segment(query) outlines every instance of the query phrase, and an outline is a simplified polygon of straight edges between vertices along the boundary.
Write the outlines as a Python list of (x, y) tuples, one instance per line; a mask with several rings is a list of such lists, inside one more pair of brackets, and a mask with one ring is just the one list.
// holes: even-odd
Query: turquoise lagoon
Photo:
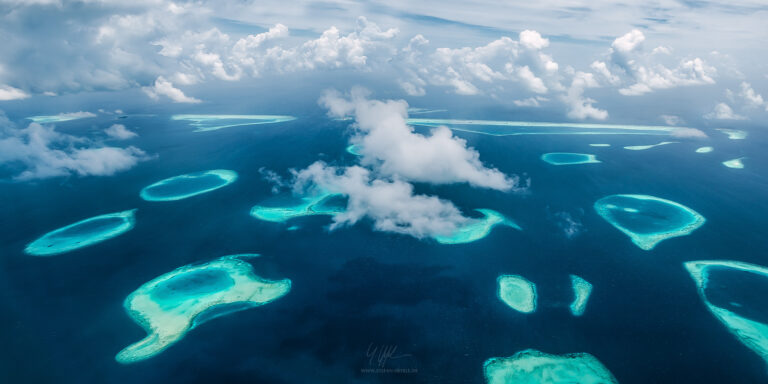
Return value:
[(48, 124), (71, 121), (76, 120), (87, 118), (96, 117), (96, 115), (92, 113), (88, 112), (74, 112), (72, 113), (62, 113), (55, 115), (43, 115), (27, 117), (27, 119), (40, 124)]
[(601, 217), (631, 238), (632, 242), (644, 250), (651, 250), (660, 242), (670, 238), (687, 235), (699, 228), (706, 221), (704, 217), (695, 211), (683, 205), (673, 201), (646, 195), (621, 194), (607, 196), (595, 202), (594, 208)]
[(181, 115), (173, 115), (170, 119), (190, 122), (190, 125), (196, 128), (194, 132), (199, 132), (212, 131), (232, 127), (253, 125), (279, 123), (295, 120), (296, 118), (292, 116), (282, 115), (205, 115), (183, 114)]
[(730, 129), (720, 128), (717, 130), (727, 135), (729, 140), (741, 140), (745, 139), (748, 135), (746, 131), (734, 129)]
[(617, 384), (618, 382), (610, 371), (595, 357), (587, 353), (576, 353), (561, 355), (547, 354), (531, 348), (517, 353), (510, 357), (502, 358), (491, 358), (484, 363), (484, 375), (488, 384)]
[(26, 246), (25, 251), (28, 255), (39, 256), (50, 256), (70, 251), (102, 242), (122, 234), (132, 229), (135, 223), (135, 209), (120, 212), (101, 215), (82, 220), (47, 233)]
[(359, 151), (359, 147), (354, 144), (350, 144), (345, 148), (346, 152), (355, 156), (362, 156), (362, 155)]
[(656, 147), (666, 145), (677, 143), (678, 142), (670, 141), (663, 141), (656, 144), (644, 145), (625, 146), (624, 149), (631, 150), (635, 151), (646, 150)]
[(573, 301), (570, 305), (570, 311), (575, 316), (582, 316), (586, 309), (588, 301), (593, 289), (592, 284), (580, 277), (575, 275), (570, 275), (572, 286), (574, 293), (574, 297)]
[(743, 161), (746, 157), (740, 157), (742, 158), (738, 158), (722, 162), (723, 165), (729, 168), (736, 169), (743, 169), (744, 165)]
[(535, 312), (537, 304), (537, 293), (535, 284), (523, 277), (518, 275), (502, 275), (497, 278), (498, 291), (497, 289), (497, 295), (500, 300), (510, 307), (521, 313), (531, 313)]
[(601, 161), (597, 160), (596, 156), (592, 154), (573, 153), (557, 152), (552, 153), (547, 153), (542, 155), (541, 159), (546, 162), (553, 165), (570, 165), (583, 164), (600, 163)]
[(289, 201), (284, 205), (256, 205), (251, 209), (250, 214), (254, 218), (265, 221), (282, 223), (294, 218), (306, 216), (319, 215), (335, 215), (345, 211), (345, 207), (339, 202), (343, 197), (339, 194), (324, 193), (313, 196), (302, 197), (295, 201), (297, 199), (285, 199)]
[[(683, 264), (694, 281), (700, 297), (710, 312), (742, 343), (757, 354), (768, 364), (768, 306), (765, 301), (765, 297), (761, 293), (768, 282), (768, 268), (761, 266), (737, 261), (723, 260), (691, 261)], [(745, 295), (755, 296), (751, 300), (754, 305), (746, 307), (740, 301), (748, 297), (733, 297), (728, 295), (728, 289), (732, 286)], [(750, 288), (749, 283), (760, 284)], [(713, 297), (719, 300), (715, 303), (711, 302)], [(719, 277), (712, 283), (713, 275)], [(724, 282), (722, 276), (727, 277)]]
[(142, 189), (140, 193), (141, 198), (148, 201), (173, 201), (187, 198), (216, 190), (226, 186), (236, 181), (238, 177), (237, 173), (230, 170), (217, 169), (180, 175), (165, 179), (152, 184)]
[(523, 230), (520, 226), (512, 220), (507, 218), (498, 212), (490, 209), (475, 209), (484, 216), (481, 218), (470, 218), (469, 222), (459, 227), (453, 234), (445, 236), (438, 235), (434, 237), (437, 242), (443, 244), (459, 244), (473, 242), (481, 239), (487, 236), (491, 232), (493, 228), (499, 225), (507, 226), (519, 230)]
[(147, 337), (125, 348), (117, 354), (116, 359), (119, 363), (127, 364), (150, 358), (163, 351), (184, 337), (189, 331), (202, 324), (215, 318), (269, 303), (287, 294), (291, 288), (291, 281), (287, 279), (272, 281), (255, 275), (252, 266), (242, 259), (256, 256), (251, 254), (225, 256), (202, 264), (186, 265), (156, 278), (142, 285), (125, 299), (124, 306), (129, 316), (147, 332)]
[(453, 130), (497, 136), (520, 135), (551, 135), (599, 135), (606, 134), (617, 135), (670, 135), (681, 127), (661, 126), (581, 123), (561, 123), (539, 122), (513, 121), (477, 120), (443, 119), (431, 119), (411, 118), (406, 121), (412, 125), (430, 127), (445, 126)]

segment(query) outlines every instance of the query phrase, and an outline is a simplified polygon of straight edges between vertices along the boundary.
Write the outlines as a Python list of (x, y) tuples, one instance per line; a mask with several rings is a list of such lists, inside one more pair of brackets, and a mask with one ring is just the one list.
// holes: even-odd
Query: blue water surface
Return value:
[[(346, 153), (350, 121), (330, 121), (312, 98), (289, 105), (264, 97), (244, 105), (202, 104), (205, 113), (275, 114), (297, 116), (289, 122), (194, 133), (187, 122), (170, 120), (170, 115), (189, 111), (155, 109), (126, 111), (127, 118), (100, 117), (67, 122), (67, 131), (83, 133), (118, 121), (141, 134), (133, 144), (156, 157), (112, 177), (72, 177), (0, 185), (0, 299), (4, 314), (0, 318), (0, 382), (19, 383), (309, 383), (320, 377), (339, 383), (483, 383), (482, 362), (530, 348), (554, 354), (586, 352), (598, 358), (621, 383), (760, 383), (768, 380), (763, 360), (739, 343), (706, 309), (682, 263), (689, 260), (734, 259), (767, 266), (768, 184), (768, 131), (754, 129), (747, 140), (735, 141), (714, 133), (709, 136), (719, 156), (701, 156), (694, 152), (702, 143), (690, 142), (630, 153), (621, 148), (658, 140), (630, 135), (601, 136), (547, 135), (490, 136), (466, 132), (455, 133), (479, 151), (481, 160), (508, 174), (524, 174), (533, 181), (527, 194), (515, 194), (456, 185), (433, 186), (416, 183), (416, 191), (451, 200), (467, 214), (477, 207), (493, 209), (519, 223), (523, 230), (493, 231), (481, 241), (449, 246), (401, 235), (374, 231), (369, 221), (330, 231), (330, 216), (307, 216), (290, 221), (298, 230), (249, 217), (250, 207), (275, 196), (261, 169), (270, 169), (285, 177), (317, 160), (348, 166), (359, 160)], [(148, 360), (130, 365), (117, 364), (113, 355), (144, 335), (124, 312), (122, 300), (140, 285), (178, 266), (249, 251), (263, 256), (249, 259), (258, 275), (268, 279), (291, 278), (292, 292), (274, 303), (216, 318), (192, 330), (178, 345)], [(707, 223), (690, 235), (666, 240), (651, 251), (642, 251), (592, 210), (594, 202), (609, 194), (659, 195), (692, 208), (707, 218)], [(139, 208), (135, 229), (113, 239), (54, 258), (24, 256), (24, 246), (45, 232), (100, 213), (118, 211), (127, 206)], [(207, 169), (232, 169), (239, 174), (238, 181), (213, 193), (162, 204), (141, 201), (139, 190), (169, 176)], [(516, 273), (537, 284), (537, 312), (525, 315), (511, 310), (496, 297), (496, 277)], [(553, 167), (539, 160), (542, 152), (595, 152), (603, 162), (598, 166)], [(744, 316), (763, 318), (765, 302), (746, 295), (750, 289), (738, 285), (711, 300), (741, 303)], [(588, 310), (580, 318), (570, 315), (572, 273), (594, 284)], [(370, 348), (394, 346), (403, 357), (387, 361), (387, 368), (403, 368), (409, 373), (371, 373)], [(508, 114), (492, 110), (463, 110), (448, 104), (436, 117), (510, 120)], [(722, 166), (721, 160), (748, 155), (751, 166), (738, 172)], [(52, 110), (8, 113), (16, 122), (32, 114), (57, 114), (63, 106), (47, 105)], [(735, 276), (714, 274), (714, 282), (727, 285)], [(613, 145), (599, 150), (588, 146), (597, 140)], [(575, 235), (567, 236), (564, 228), (575, 228)], [(580, 225), (570, 227), (564, 216)]]

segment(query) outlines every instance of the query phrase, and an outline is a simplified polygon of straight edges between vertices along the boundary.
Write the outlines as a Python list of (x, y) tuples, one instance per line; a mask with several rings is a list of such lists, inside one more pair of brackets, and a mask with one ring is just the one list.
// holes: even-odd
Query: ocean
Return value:
[[(86, 135), (118, 122), (140, 134), (130, 142), (153, 157), (112, 177), (72, 177), (0, 184), (0, 333), (4, 346), (0, 355), (1, 381), (11, 383), (55, 382), (60, 383), (482, 383), (484, 361), (532, 348), (551, 354), (586, 352), (600, 360), (621, 383), (766, 383), (766, 362), (732, 335), (705, 307), (683, 262), (697, 260), (736, 260), (766, 266), (768, 213), (768, 134), (756, 126), (744, 140), (731, 140), (720, 132), (706, 128), (709, 140), (689, 140), (635, 152), (622, 147), (655, 144), (667, 138), (641, 135), (545, 135), (491, 136), (468, 132), (454, 132), (479, 151), (482, 162), (532, 181), (527, 192), (510, 193), (474, 188), (464, 184), (435, 186), (416, 183), (416, 191), (450, 200), (469, 216), (475, 208), (491, 208), (516, 221), (523, 231), (501, 226), (479, 241), (453, 245), (373, 230), (369, 220), (330, 231), (330, 216), (303, 216), (284, 224), (256, 220), (248, 214), (252, 206), (275, 196), (263, 173), (268, 169), (288, 178), (290, 169), (302, 169), (318, 159), (334, 165), (354, 165), (358, 158), (346, 152), (351, 122), (331, 120), (320, 107), (306, 103), (291, 107), (275, 103), (266, 107), (243, 106), (213, 113), (280, 114), (296, 116), (293, 121), (198, 132), (186, 121), (172, 120), (168, 110), (125, 110), (126, 119), (110, 114), (56, 124), (58, 131)], [(118, 364), (114, 355), (146, 334), (126, 313), (122, 300), (144, 283), (184, 265), (242, 253), (259, 253), (261, 257), (248, 259), (257, 275), (269, 280), (291, 279), (291, 291), (274, 302), (213, 319), (188, 332), (179, 342), (153, 357), (133, 364)], [(689, 235), (666, 240), (646, 252), (594, 212), (593, 202), (610, 194), (646, 194), (682, 203), (706, 217), (706, 223)], [(135, 228), (103, 243), (48, 257), (24, 255), (25, 246), (48, 231), (97, 215), (137, 208)], [(152, 202), (140, 199), (140, 189), (167, 177), (214, 169), (236, 170), (239, 179), (224, 188), (178, 201)], [(536, 284), (538, 300), (535, 313), (519, 314), (497, 298), (496, 278), (502, 274), (519, 274)], [(722, 291), (716, 302), (737, 301), (750, 308), (742, 313), (758, 321), (768, 316), (764, 298), (766, 279), (744, 279), (754, 286)], [(594, 288), (583, 316), (575, 317), (567, 309), (572, 299), (571, 273), (586, 279)], [(602, 163), (556, 166), (539, 159), (545, 152), (593, 153)], [(456, 111), (450, 107), (429, 117), (499, 120), (518, 120), (499, 112)], [(720, 162), (744, 156), (745, 169), (729, 169)], [(725, 288), (737, 275), (712, 281)], [(710, 154), (695, 153), (704, 144), (715, 148)], [(24, 110), (12, 118), (24, 125)], [(590, 143), (610, 143), (611, 147), (590, 147)]]

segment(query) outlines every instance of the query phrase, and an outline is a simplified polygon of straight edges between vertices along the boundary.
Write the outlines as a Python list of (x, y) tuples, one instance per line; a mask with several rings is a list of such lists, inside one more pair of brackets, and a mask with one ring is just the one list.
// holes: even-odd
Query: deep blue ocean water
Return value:
[[(644, 151), (626, 151), (622, 146), (658, 143), (658, 136), (489, 136), (457, 132), (480, 152), (482, 160), (506, 173), (530, 176), (532, 184), (527, 194), (503, 193), (461, 185), (439, 186), (417, 185), (417, 191), (450, 199), (466, 213), (475, 208), (491, 208), (517, 221), (524, 231), (499, 226), (485, 239), (464, 245), (447, 245), (372, 230), (369, 221), (330, 232), (326, 215), (292, 220), (300, 229), (286, 232), (286, 225), (258, 221), (249, 216), (250, 207), (274, 196), (259, 170), (263, 167), (287, 176), (290, 168), (300, 169), (319, 159), (337, 165), (352, 165), (357, 159), (346, 152), (349, 122), (330, 121), (318, 107), (294, 110), (276, 107), (270, 110), (244, 109), (238, 113), (294, 114), (297, 121), (196, 132), (187, 122), (170, 120), (170, 113), (136, 117), (130, 110), (126, 119), (105, 116), (57, 124), (58, 131), (86, 134), (119, 122), (141, 134), (132, 143), (156, 157), (114, 177), (56, 178), (30, 183), (0, 183), (0, 341), (0, 381), (11, 383), (246, 383), (347, 382), (482, 383), (484, 360), (533, 348), (549, 353), (587, 352), (598, 358), (622, 383), (762, 383), (768, 381), (764, 360), (740, 343), (706, 310), (682, 261), (726, 258), (767, 266), (768, 136), (755, 127), (746, 140), (732, 140), (713, 130), (707, 143), (685, 141)], [(184, 339), (155, 357), (130, 365), (119, 365), (113, 357), (122, 348), (144, 337), (144, 331), (125, 314), (122, 300), (143, 283), (183, 265), (237, 253), (260, 253), (261, 258), (249, 259), (258, 275), (269, 279), (291, 278), (293, 290), (273, 303), (214, 319), (189, 332)], [(707, 217), (707, 223), (689, 236), (664, 241), (647, 253), (593, 212), (592, 204), (603, 196), (619, 193), (648, 194), (682, 203)], [(24, 256), (23, 246), (46, 232), (88, 217), (137, 208), (135, 229), (103, 243), (53, 257)], [(210, 169), (230, 169), (239, 173), (237, 182), (213, 192), (174, 202), (145, 202), (138, 197), (141, 188), (167, 177)], [(525, 316), (506, 307), (496, 296), (496, 278), (502, 274), (520, 274), (537, 285), (539, 299), (537, 312)], [(574, 318), (567, 309), (572, 297), (569, 274), (578, 275), (595, 285), (584, 316)], [(539, 160), (544, 152), (595, 153), (603, 163), (558, 168)], [(395, 347), (405, 357), (387, 362), (387, 368), (405, 368), (409, 373), (371, 373), (368, 352), (373, 348)], [(734, 294), (763, 320), (768, 312), (761, 285), (756, 289), (733, 288), (723, 294)], [(581, 233), (569, 239), (561, 227), (563, 211), (581, 223)], [(491, 114), (455, 115), (448, 111), (438, 117), (455, 118), (512, 119)], [(720, 161), (746, 156), (744, 170), (726, 169)], [(698, 154), (693, 151), (704, 144), (716, 147), (712, 154)], [(591, 148), (588, 143), (612, 143), (609, 148)]]

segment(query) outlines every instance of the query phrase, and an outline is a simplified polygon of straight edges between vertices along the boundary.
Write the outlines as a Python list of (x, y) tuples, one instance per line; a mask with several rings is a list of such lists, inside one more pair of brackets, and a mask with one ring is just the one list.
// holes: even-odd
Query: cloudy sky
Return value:
[(141, 89), (148, 102), (206, 103), (205, 87), (227, 83), (247, 83), (295, 73), (318, 77), (349, 72), (361, 78), (390, 79), (393, 90), (409, 100), (439, 95), (487, 97), (509, 108), (552, 110), (566, 120), (622, 120), (620, 108), (656, 98), (697, 97), (682, 110), (653, 110), (653, 122), (760, 119), (766, 116), (767, 71), (765, 45), (768, 31), (761, 22), (768, 13), (765, 3), (747, 0), (721, 4), (705, 1), (660, 1), (614, 2), (561, 0), (514, 5), (509, 2), (411, 1), (298, 1), (286, 7), (284, 2), (258, 1), (175, 2), (160, 0), (108, 1), (0, 0), (0, 110), (13, 108), (9, 101), (92, 92)]
[[(360, 164), (391, 180), (434, 183), (465, 182), (474, 187), (514, 192), (522, 181), (482, 163), (478, 153), (448, 131), (437, 129), (429, 136), (415, 135), (402, 119), (406, 105), (443, 107), (492, 106), (512, 120), (570, 121), (661, 124), (700, 128), (759, 126), (768, 115), (768, 69), (766, 48), (768, 5), (748, 0), (720, 4), (706, 1), (641, 1), (620, 3), (596, 1), (558, 0), (514, 5), (510, 2), (465, 1), (297, 1), (288, 6), (278, 1), (55, 0), (0, 0), (0, 163), (15, 181), (71, 175), (109, 176), (155, 157), (132, 145), (137, 133), (121, 125), (106, 127), (94, 136), (82, 137), (57, 131), (53, 125), (24, 119), (30, 114), (89, 114), (119, 111), (206, 111), (210, 113), (253, 113), (252, 106), (240, 111), (235, 102), (271, 99), (290, 105), (320, 106), (332, 116), (355, 119), (357, 134), (351, 141), (365, 148)], [(401, 155), (416, 148), (440, 148), (417, 159)], [(330, 169), (321, 164), (318, 169), (340, 175), (347, 171)], [(289, 112), (265, 110), (254, 113), (295, 113), (296, 108)], [(304, 176), (323, 181), (322, 172)], [(350, 175), (364, 180), (368, 175), (354, 171)], [(99, 104), (114, 95), (110, 107)], [(484, 118), (476, 115), (454, 117)]]

